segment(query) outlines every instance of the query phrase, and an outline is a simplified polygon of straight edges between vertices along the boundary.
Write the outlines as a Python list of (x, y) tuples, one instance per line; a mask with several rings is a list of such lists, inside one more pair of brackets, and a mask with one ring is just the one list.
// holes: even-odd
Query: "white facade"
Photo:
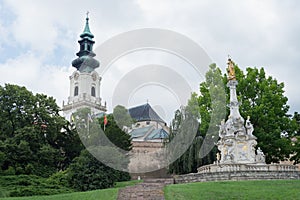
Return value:
[(96, 71), (92, 71), (91, 73), (87, 72), (81, 72), (77, 70), (69, 77), (70, 81), (70, 90), (68, 99), (67, 104), (63, 104), (63, 114), (66, 119), (70, 120), (72, 113), (76, 112), (80, 108), (89, 107), (94, 114), (106, 111), (106, 103), (102, 104), (101, 100), (100, 93), (101, 78)]

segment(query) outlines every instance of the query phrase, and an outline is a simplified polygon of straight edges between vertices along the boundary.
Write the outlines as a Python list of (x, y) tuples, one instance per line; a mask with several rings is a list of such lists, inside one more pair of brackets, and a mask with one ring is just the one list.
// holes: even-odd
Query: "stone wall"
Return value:
[(236, 171), (222, 172), (198, 173), (182, 175), (174, 176), (174, 183), (178, 184), (183, 183), (199, 182), (214, 181), (227, 181), (231, 180), (235, 181), (240, 180), (262, 180), (283, 179), (300, 179), (300, 172), (298, 171), (266, 171), (262, 170), (260, 171)]
[(202, 166), (197, 169), (198, 171), (198, 173), (202, 173), (221, 172), (226, 172), (245, 171), (299, 171), (297, 166), (288, 164), (246, 164), (238, 163), (234, 163), (232, 164), (214, 164)]

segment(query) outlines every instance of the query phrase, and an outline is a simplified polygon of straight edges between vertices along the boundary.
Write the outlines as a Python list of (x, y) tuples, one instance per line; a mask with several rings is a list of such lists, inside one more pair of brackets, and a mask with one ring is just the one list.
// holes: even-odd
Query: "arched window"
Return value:
[(95, 97), (96, 96), (95, 92), (96, 94), (95, 88), (96, 87), (92, 86), (91, 91), (91, 96)]
[(78, 86), (75, 86), (74, 92), (74, 96), (78, 96), (78, 89), (79, 91)]

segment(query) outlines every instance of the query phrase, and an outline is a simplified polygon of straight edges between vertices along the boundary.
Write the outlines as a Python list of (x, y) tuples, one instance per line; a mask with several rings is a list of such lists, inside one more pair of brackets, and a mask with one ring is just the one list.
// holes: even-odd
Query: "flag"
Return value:
[(88, 113), (88, 120), (89, 122), (93, 122), (93, 121), (92, 117), (90, 113)]
[(104, 125), (106, 125), (108, 123), (106, 115), (104, 115)]
[(106, 124), (108, 123), (106, 115), (104, 115), (104, 132), (105, 130)]

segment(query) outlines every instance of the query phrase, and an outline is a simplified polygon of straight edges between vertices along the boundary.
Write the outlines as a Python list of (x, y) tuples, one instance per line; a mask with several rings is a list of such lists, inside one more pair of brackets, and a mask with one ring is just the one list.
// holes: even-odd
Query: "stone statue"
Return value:
[(216, 155), (217, 163), (219, 163), (221, 158), (220, 156), (220, 153), (218, 151)]
[(256, 162), (259, 163), (265, 163), (265, 156), (263, 152), (260, 148), (259, 146), (256, 152), (257, 153), (256, 158)]
[(227, 62), (228, 66), (227, 70), (228, 74), (228, 80), (236, 80), (235, 72), (234, 68), (234, 64), (232, 60), (229, 58), (228, 60), (228, 64)]
[(219, 125), (219, 137), (222, 138), (226, 135), (226, 129), (225, 120), (224, 118), (221, 122), (221, 125)]
[(232, 116), (229, 116), (227, 121), (226, 124), (226, 132), (228, 136), (233, 136), (234, 134), (234, 130), (235, 130), (233, 126), (233, 121), (231, 117)]
[(253, 126), (250, 121), (250, 116), (248, 116), (246, 122), (245, 126), (247, 133), (247, 134), (251, 136), (254, 130)]

